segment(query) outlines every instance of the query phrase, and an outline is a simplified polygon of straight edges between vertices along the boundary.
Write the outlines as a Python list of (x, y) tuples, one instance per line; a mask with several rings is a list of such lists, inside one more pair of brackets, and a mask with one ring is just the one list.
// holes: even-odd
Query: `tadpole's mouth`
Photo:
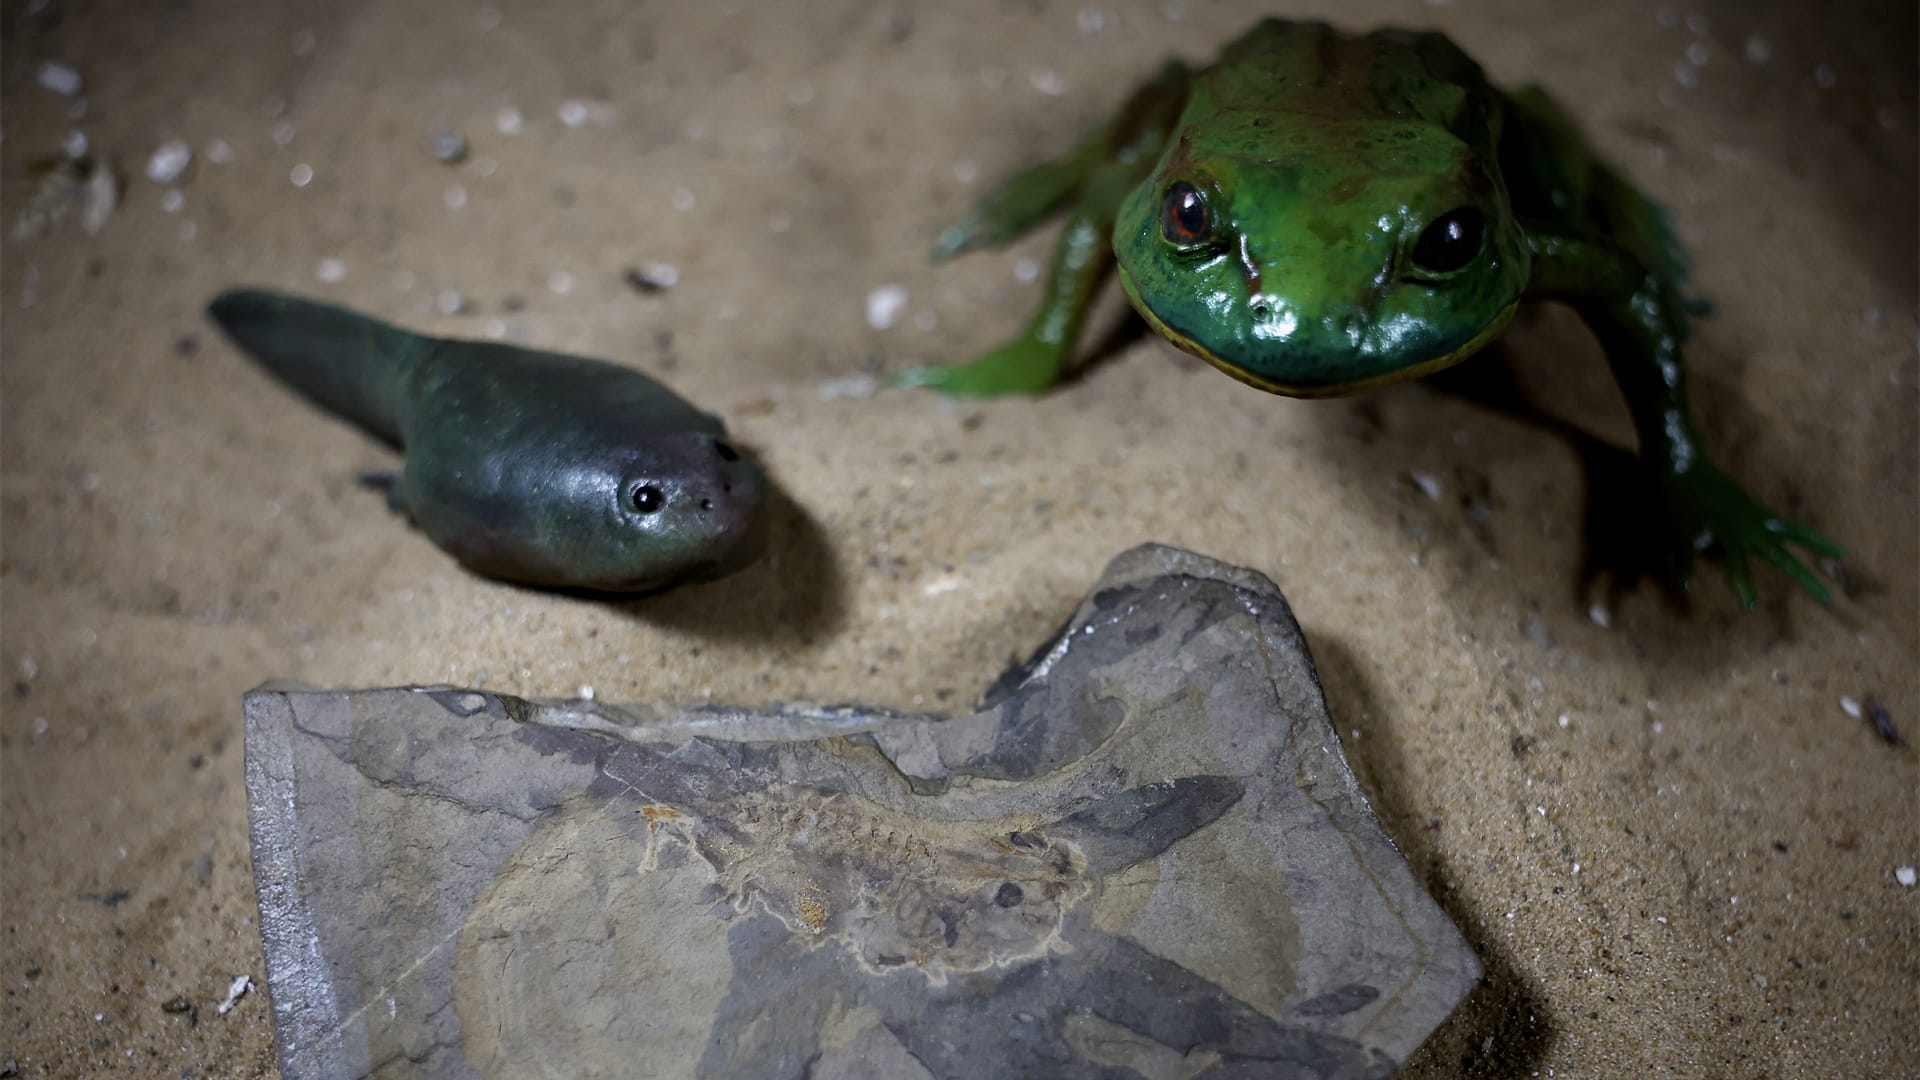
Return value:
[(1119, 266), (1117, 273), (1123, 289), (1134, 307), (1153, 329), (1183, 351), (1199, 358), (1238, 381), (1269, 393), (1296, 398), (1319, 398), (1352, 395), (1394, 383), (1431, 374), (1460, 362), (1481, 349), (1503, 330), (1515, 315), (1519, 301), (1515, 300), (1501, 309), (1468, 341), (1443, 355), (1368, 377), (1335, 383), (1292, 383), (1257, 373), (1220, 356), (1192, 337), (1168, 325), (1140, 295), (1125, 266)]

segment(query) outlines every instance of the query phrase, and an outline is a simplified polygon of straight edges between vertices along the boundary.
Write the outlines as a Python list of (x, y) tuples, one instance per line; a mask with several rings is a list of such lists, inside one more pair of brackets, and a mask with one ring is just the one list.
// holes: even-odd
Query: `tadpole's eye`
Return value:
[(629, 493), (629, 500), (633, 509), (642, 515), (650, 515), (658, 512), (666, 506), (667, 498), (659, 488), (650, 484), (643, 484), (633, 487)]
[(1411, 261), (1417, 269), (1434, 274), (1444, 274), (1459, 270), (1474, 260), (1481, 248), (1485, 222), (1483, 212), (1473, 207), (1461, 207), (1445, 214), (1435, 220), (1422, 232), (1411, 253)]
[(722, 460), (731, 463), (739, 460), (740, 456), (736, 450), (729, 444), (723, 441), (716, 441), (713, 445), (716, 452)]
[(1178, 245), (1191, 245), (1206, 241), (1212, 235), (1212, 225), (1205, 198), (1199, 190), (1185, 182), (1177, 182), (1168, 189), (1164, 199), (1162, 221), (1163, 234), (1168, 241)]

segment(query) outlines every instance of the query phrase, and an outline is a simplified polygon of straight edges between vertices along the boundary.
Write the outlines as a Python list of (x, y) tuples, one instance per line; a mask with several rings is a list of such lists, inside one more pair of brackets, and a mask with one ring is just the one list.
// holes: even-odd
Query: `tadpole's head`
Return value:
[(738, 570), (758, 557), (764, 545), (768, 483), (762, 471), (724, 436), (699, 431), (649, 440), (630, 450), (618, 468), (607, 471), (612, 486), (599, 493), (606, 503), (606, 563), (584, 587), (614, 591), (644, 591), (676, 581), (710, 579)]
[(500, 472), (485, 486), (501, 498), (486, 500), (480, 519), (462, 520), (438, 539), (470, 566), (491, 576), (554, 588), (615, 592), (646, 592), (679, 582), (719, 577), (749, 564), (762, 550), (769, 486), (761, 469), (716, 429), (637, 433), (628, 438), (596, 437), (594, 432), (564, 434), (529, 454), (496, 457), (488, 467)]
[(1270, 392), (1306, 397), (1348, 393), (1437, 370), (1470, 355), (1505, 327), (1524, 288), (1530, 263), (1524, 235), (1513, 221), (1499, 177), (1468, 145), (1438, 125), (1399, 118), (1364, 121), (1306, 118), (1276, 132), (1273, 118), (1251, 110), (1209, 125), (1206, 141), (1184, 140), (1170, 148), (1151, 178), (1124, 203), (1113, 234), (1122, 285), (1141, 314), (1171, 341), (1243, 381)]

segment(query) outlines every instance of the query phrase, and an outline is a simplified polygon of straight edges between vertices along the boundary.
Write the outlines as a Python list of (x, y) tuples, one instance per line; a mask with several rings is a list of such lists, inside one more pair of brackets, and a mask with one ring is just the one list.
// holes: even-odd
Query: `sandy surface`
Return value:
[[(1920, 760), (1883, 744), (1843, 706), (1872, 697), (1920, 739), (1920, 535), (1916, 499), (1915, 15), (1910, 3), (1826, 4), (1819, 22), (1788, 4), (1301, 4), (1357, 27), (1392, 21), (1447, 29), (1502, 81), (1544, 80), (1628, 172), (1673, 207), (1717, 308), (1690, 353), (1706, 439), (1757, 492), (1849, 545), (1846, 594), (1824, 609), (1765, 571), (1760, 610), (1743, 614), (1714, 574), (1681, 614), (1645, 586), (1608, 602), (1602, 626), (1579, 589), (1581, 485), (1576, 456), (1551, 435), (1419, 385), (1317, 404), (1260, 395), (1143, 338), (1042, 400), (957, 404), (906, 391), (829, 398), (834, 379), (965, 357), (1013, 333), (1036, 295), (1019, 272), (1052, 238), (931, 269), (924, 249), (989, 179), (1093, 122), (1169, 51), (1202, 59), (1252, 21), (1248, 8), (1216, 3), (746, 4), (180, 3), (6, 3), (2, 179), (8, 227), (34, 187), (28, 168), (77, 127), (124, 178), (123, 205), (96, 237), (73, 223), (4, 246), (0, 780), (0, 1059), (25, 1077), (273, 1075), (268, 1001), (258, 990), (216, 1015), (234, 975), (264, 978), (247, 847), (239, 694), (269, 676), (342, 687), (449, 681), (523, 694), (755, 702), (797, 697), (956, 711), (1063, 618), (1109, 556), (1143, 539), (1174, 543), (1264, 570), (1283, 586), (1311, 639), (1337, 723), (1385, 826), (1486, 960), (1488, 980), (1406, 1071), (1413, 1076), (1897, 1076), (1920, 1072), (1920, 892), (1894, 876), (1920, 860)], [(772, 558), (732, 579), (615, 605), (546, 596), (471, 578), (352, 480), (393, 460), (369, 440), (285, 394), (208, 329), (201, 305), (236, 282), (308, 292), (439, 333), (506, 337), (625, 361), (724, 414), (789, 495)], [(1495, 352), (1562, 415), (1621, 440), (1630, 434), (1595, 347), (1568, 313), (1524, 317)], [(196, 151), (177, 198), (142, 175), (149, 154), (172, 137)], [(83, 74), (85, 112), (34, 79), (49, 58)], [(868, 325), (867, 294), (892, 284), (910, 297), (892, 328)], [(657, 262), (678, 271), (672, 288), (643, 297), (622, 274)], [(439, 124), (466, 134), (466, 163), (436, 162), (428, 135)]]

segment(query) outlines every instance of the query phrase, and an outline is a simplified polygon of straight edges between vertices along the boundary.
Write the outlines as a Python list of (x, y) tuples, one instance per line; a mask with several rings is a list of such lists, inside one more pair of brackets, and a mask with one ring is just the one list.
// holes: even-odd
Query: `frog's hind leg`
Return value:
[(1650, 479), (1648, 528), (1657, 529), (1681, 584), (1689, 583), (1691, 558), (1700, 553), (1716, 556), (1742, 605), (1756, 604), (1748, 566), (1752, 557), (1773, 565), (1820, 601), (1829, 599), (1826, 588), (1788, 547), (1793, 545), (1829, 559), (1844, 556), (1843, 548), (1820, 533), (1770, 512), (1709, 457), (1693, 423), (1682, 350), (1698, 305), (1686, 298), (1687, 259), (1661, 208), (1591, 154), (1565, 117), (1541, 92), (1516, 94), (1502, 141), (1501, 162), (1534, 255), (1529, 295), (1564, 300), (1577, 311), (1599, 339), (1634, 420), (1642, 465)]
[(1111, 235), (1122, 201), (1150, 170), (1184, 102), (1190, 75), (1185, 65), (1170, 61), (1155, 80), (1137, 92), (1120, 113), (1068, 156), (1030, 168), (989, 194), (970, 218), (944, 233), (935, 257), (1013, 238), (1064, 205), (1069, 214), (1048, 270), (1041, 306), (1019, 337), (963, 366), (908, 370), (895, 378), (894, 385), (931, 387), (950, 394), (976, 396), (1041, 393), (1059, 381), (1099, 286), (1114, 264)]
[(1576, 124), (1542, 88), (1529, 84), (1510, 95), (1506, 129), (1501, 142), (1502, 170), (1508, 177), (1516, 212), (1524, 218), (1551, 219), (1610, 238), (1628, 251), (1657, 281), (1658, 288), (1675, 314), (1674, 323), (1683, 340), (1692, 332), (1689, 316), (1709, 313), (1712, 303), (1693, 290), (1690, 281), (1691, 256), (1673, 228), (1668, 210), (1634, 186), (1592, 151)]

